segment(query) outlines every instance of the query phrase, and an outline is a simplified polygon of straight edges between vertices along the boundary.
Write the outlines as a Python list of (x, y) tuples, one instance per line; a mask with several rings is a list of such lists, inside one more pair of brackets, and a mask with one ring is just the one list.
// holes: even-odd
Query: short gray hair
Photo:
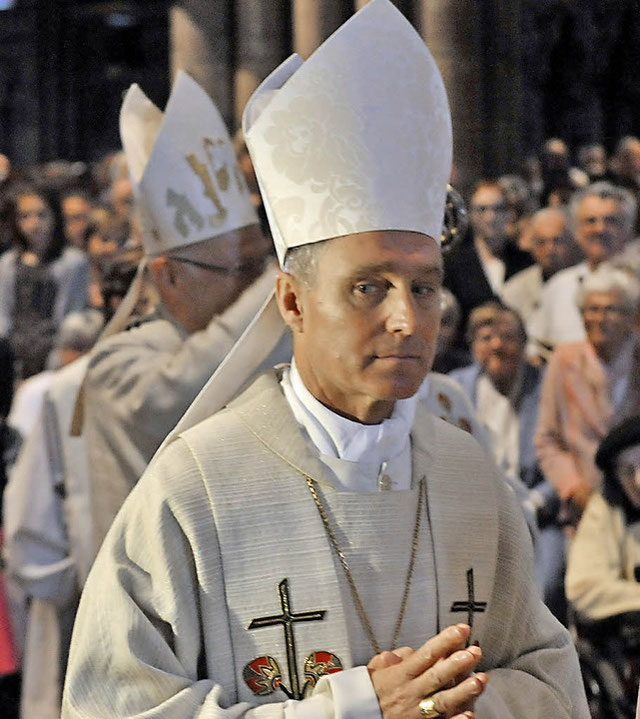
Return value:
[(585, 278), (578, 290), (576, 297), (577, 304), (580, 309), (584, 309), (586, 298), (590, 293), (606, 293), (616, 291), (621, 294), (625, 309), (631, 312), (636, 310), (640, 302), (640, 281), (630, 272), (620, 268), (614, 267), (607, 263), (601, 265), (592, 273)]
[(571, 229), (575, 234), (577, 216), (579, 208), (585, 198), (593, 196), (602, 199), (612, 199), (616, 201), (620, 204), (626, 229), (632, 229), (635, 223), (637, 206), (636, 200), (632, 194), (627, 190), (623, 188), (606, 181), (600, 181), (590, 185), (585, 188), (574, 193), (569, 204), (569, 213), (571, 224)]
[(327, 244), (331, 240), (324, 240), (314, 243), (306, 244), (288, 249), (285, 258), (283, 267), (284, 271), (292, 275), (308, 287), (312, 286), (317, 273), (318, 261), (321, 254), (326, 250)]

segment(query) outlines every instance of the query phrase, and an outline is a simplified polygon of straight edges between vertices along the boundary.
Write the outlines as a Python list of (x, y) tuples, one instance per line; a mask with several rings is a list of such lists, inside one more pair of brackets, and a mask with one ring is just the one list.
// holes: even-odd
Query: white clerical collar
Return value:
[(297, 419), (301, 423), (320, 452), (327, 455), (354, 462), (363, 461), (380, 464), (391, 459), (403, 451), (408, 441), (416, 410), (418, 396), (396, 401), (392, 415), (378, 424), (372, 425), (363, 424), (343, 417), (332, 411), (315, 398), (303, 383), (293, 359), (289, 371), (283, 374), (282, 386)]

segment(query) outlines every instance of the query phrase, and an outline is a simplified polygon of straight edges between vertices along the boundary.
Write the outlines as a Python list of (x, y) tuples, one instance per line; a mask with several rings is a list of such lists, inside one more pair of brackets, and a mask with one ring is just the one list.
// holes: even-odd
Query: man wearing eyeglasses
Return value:
[(91, 361), (85, 385), (84, 424), (89, 453), (94, 548), (96, 552), (119, 508), (164, 439), (238, 339), (274, 285), (274, 269), (264, 269), (269, 242), (263, 236), (223, 121), (204, 91), (187, 75), (179, 74), (165, 112), (158, 110), (135, 85), (128, 91), (121, 114), (121, 133), (142, 223), (147, 270), (161, 300), (153, 313), (100, 342)]
[(569, 204), (570, 228), (585, 259), (581, 262), (558, 272), (545, 286), (541, 294), (540, 305), (529, 325), (530, 335), (536, 343), (540, 356), (544, 355), (561, 343), (582, 341), (586, 338), (583, 320), (576, 299), (581, 286), (598, 267), (621, 251), (632, 236), (636, 213), (636, 202), (632, 195), (626, 190), (606, 182), (598, 182), (575, 194)]
[(472, 191), (469, 209), (470, 231), (469, 236), (445, 256), (445, 285), (455, 296), (461, 305), (462, 317), (461, 328), (465, 327), (468, 316), (474, 308), (488, 301), (500, 299), (505, 281), (513, 275), (531, 265), (533, 261), (530, 255), (507, 241), (507, 229), (512, 216), (503, 189), (495, 180), (480, 180)]

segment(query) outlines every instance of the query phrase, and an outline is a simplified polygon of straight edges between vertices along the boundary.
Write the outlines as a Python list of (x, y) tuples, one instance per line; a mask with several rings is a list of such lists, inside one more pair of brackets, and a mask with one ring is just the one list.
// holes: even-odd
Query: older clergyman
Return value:
[[(576, 659), (568, 635), (536, 598), (529, 538), (516, 503), (471, 436), (423, 411), (415, 395), (431, 363), (436, 343), (442, 264), (438, 243), (451, 158), (451, 126), (444, 87), (434, 62), (418, 35), (388, 0), (373, 0), (330, 38), (306, 63), (292, 57), (262, 84), (245, 110), (245, 134), (263, 192), (283, 272), (277, 282), (276, 303), (294, 338), (294, 362), (263, 374), (224, 410), (182, 433), (158, 453), (117, 517), (90, 575), (74, 632), (63, 717), (318, 717), (412, 719), (477, 715), (481, 717), (588, 717)], [(196, 404), (206, 404), (215, 376)]]
[(177, 76), (164, 114), (134, 84), (126, 94), (120, 117), (121, 134), (142, 221), (146, 263), (161, 302), (153, 313), (99, 342), (91, 357), (85, 385), (85, 435), (88, 448), (94, 542), (96, 552), (120, 506), (145, 469), (156, 450), (234, 344), (270, 292), (274, 281), (273, 267), (262, 273), (267, 247), (222, 118), (206, 93), (185, 72)]

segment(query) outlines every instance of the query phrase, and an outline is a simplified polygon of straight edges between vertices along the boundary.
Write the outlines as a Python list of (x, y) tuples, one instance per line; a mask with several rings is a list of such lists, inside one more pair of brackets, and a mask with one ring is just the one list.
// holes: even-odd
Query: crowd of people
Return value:
[[(315, 712), (349, 713), (350, 702), (391, 701), (387, 680), (403, 666), (424, 683), (419, 717), (458, 716), (477, 700), (487, 716), (516, 716), (527, 700), (539, 702), (539, 714), (582, 717), (582, 699), (551, 677), (572, 677), (566, 634), (533, 600), (538, 595), (561, 624), (578, 627), (614, 621), (622, 652), (634, 657), (640, 643), (640, 334), (640, 138), (623, 137), (609, 156), (601, 144), (572, 149), (555, 137), (517, 174), (477, 180), (467, 196), (468, 227), (443, 251), (443, 285), (440, 289), (439, 249), (416, 240), (418, 229), (430, 238), (438, 236), (443, 211), (438, 199), (407, 231), (418, 173), (408, 178), (402, 203), (380, 203), (372, 222), (355, 199), (356, 219), (333, 226), (308, 221), (287, 184), (311, 181), (326, 216), (335, 197), (322, 174), (331, 163), (351, 179), (369, 144), (376, 159), (386, 149), (369, 138), (333, 149), (336, 133), (305, 166), (271, 127), (269, 158), (258, 141), (265, 104), (247, 108), (245, 129), (259, 184), (243, 141), (230, 142), (216, 108), (191, 78), (180, 72), (164, 114), (134, 85), (125, 96), (120, 122), (124, 150), (92, 166), (63, 162), (9, 170), (0, 188), (0, 386), (4, 551), (0, 590), (0, 706), (5, 717), (58, 718), (66, 669), (65, 716), (139, 716), (157, 701), (157, 716), (194, 716), (178, 709), (259, 700), (285, 686), (285, 674), (267, 653), (234, 670), (224, 658), (245, 650), (244, 627), (285, 625), (289, 701), (309, 696)], [(365, 316), (393, 286), (399, 292), (383, 321), (389, 336), (417, 336), (402, 300), (406, 277), (426, 327), (424, 345), (433, 345), (433, 372), (414, 361), (421, 342), (407, 339), (407, 356), (381, 358), (402, 365), (404, 387), (387, 389), (384, 401), (366, 404), (373, 381), (349, 362), (368, 340)], [(305, 660), (304, 687), (296, 674), (292, 622), (322, 620), (325, 610), (295, 615), (288, 592), (296, 592), (295, 609), (329, 605), (327, 636)], [(366, 571), (379, 565), (405, 593), (395, 629), (379, 641), (371, 625), (385, 616), (386, 589), (371, 583)], [(290, 359), (288, 368), (262, 378), (220, 415), (197, 425), (234, 398), (256, 371)], [(369, 252), (385, 280), (351, 277), (346, 271)], [(429, 413), (474, 436), (480, 446), (441, 426), (408, 435)], [(270, 226), (281, 268), (276, 292), (279, 311), (290, 332), (274, 329), (276, 260), (265, 235)], [(431, 659), (419, 663), (402, 623), (419, 628)], [(413, 583), (433, 598), (433, 626), (409, 595)], [(306, 570), (342, 592), (344, 605), (310, 588)], [(465, 493), (474, 524), (447, 513), (450, 497)], [(384, 558), (370, 549), (378, 532), (385, 546), (399, 547), (406, 526), (413, 532), (406, 547)], [(356, 279), (359, 283), (347, 310), (334, 299), (333, 286)], [(414, 60), (437, 98), (439, 77), (419, 49)], [(309, 695), (321, 675), (349, 668), (349, 679)], [(282, 616), (255, 618), (278, 591)], [(283, 528), (305, 571), (297, 572), (277, 530)], [(349, 567), (347, 531), (366, 548)], [(519, 526), (521, 511), (533, 543), (533, 575), (527, 575), (528, 538)], [(254, 576), (246, 568), (259, 545), (269, 548)], [(280, 478), (268, 500), (255, 474)], [(469, 596), (462, 609), (439, 597), (450, 590)], [(246, 329), (253, 326), (272, 328), (249, 348)], [(438, 542), (454, 549), (461, 585)], [(80, 593), (95, 560), (70, 649)], [(482, 452), (496, 468), (500, 488), (494, 492)], [(320, 109), (328, 126), (339, 115), (332, 103)], [(430, 532), (419, 532), (424, 491)], [(360, 516), (353, 495), (376, 506)], [(398, 37), (412, 49), (413, 36), (400, 24)], [(273, 575), (282, 582), (265, 588), (255, 579)], [(396, 16), (383, 17), (385, 32), (395, 32)], [(345, 576), (334, 574), (331, 551), (335, 551)], [(329, 553), (314, 553), (326, 530)], [(508, 682), (512, 670), (522, 673), (517, 691)], [(384, 142), (398, 129), (385, 117)], [(438, 513), (457, 527), (439, 530)], [(391, 12), (378, 0), (369, 14)], [(225, 467), (242, 481), (224, 483)], [(286, 175), (280, 186), (269, 182), (276, 171)], [(390, 498), (383, 509), (371, 488)], [(431, 677), (434, 658), (441, 662), (437, 680)], [(246, 514), (239, 533), (236, 506)], [(498, 529), (476, 532), (476, 521)], [(346, 644), (341, 621), (354, 633)], [(481, 650), (467, 643), (481, 635)], [(373, 377), (383, 385), (389, 369)], [(378, 353), (393, 353), (381, 340)], [(303, 474), (302, 490), (291, 478)]]

